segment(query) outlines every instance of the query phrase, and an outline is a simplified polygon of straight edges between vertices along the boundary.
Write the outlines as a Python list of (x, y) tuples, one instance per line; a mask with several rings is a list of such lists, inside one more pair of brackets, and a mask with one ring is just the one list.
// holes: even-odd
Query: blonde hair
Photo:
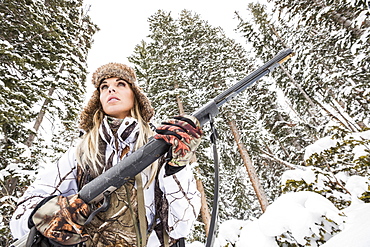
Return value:
[[(77, 163), (80, 164), (83, 170), (86, 171), (87, 166), (93, 177), (99, 176), (104, 169), (105, 161), (103, 159), (105, 150), (100, 150), (99, 143), (99, 129), (104, 117), (104, 113), (101, 107), (95, 112), (93, 119), (93, 127), (90, 131), (85, 134), (80, 142), (77, 146), (76, 151), (76, 155)], [(147, 143), (149, 138), (154, 135), (154, 131), (150, 127), (149, 123), (144, 121), (135, 95), (134, 100), (134, 106), (131, 110), (130, 114), (133, 118), (137, 119), (139, 128), (139, 133), (133, 152)], [(158, 167), (158, 162), (156, 161), (151, 164), (151, 173), (149, 179), (144, 188), (147, 188), (155, 179)]]

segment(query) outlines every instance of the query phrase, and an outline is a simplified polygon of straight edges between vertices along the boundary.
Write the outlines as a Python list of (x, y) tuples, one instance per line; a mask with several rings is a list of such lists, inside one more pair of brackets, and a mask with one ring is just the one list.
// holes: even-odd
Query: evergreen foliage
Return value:
[[(307, 181), (301, 176), (283, 180), (282, 192), (313, 191), (325, 196), (339, 209), (347, 208), (353, 199), (346, 186), (347, 180), (352, 176), (369, 177), (369, 141), (368, 134), (370, 114), (369, 108), (370, 78), (369, 69), (370, 11), (365, 1), (298, 1), (270, 0), (271, 9), (264, 5), (252, 3), (248, 5), (248, 13), (242, 15), (238, 13), (239, 23), (238, 29), (259, 58), (266, 60), (266, 55), (285, 47), (290, 47), (295, 53), (294, 57), (282, 65), (285, 73), (274, 73), (274, 81), (259, 84), (259, 95), (254, 96), (254, 108), (267, 133), (261, 140), (264, 150), (256, 149), (255, 158), (260, 153), (261, 159), (268, 158), (291, 167), (305, 170), (299, 174), (314, 173), (315, 181)], [(307, 236), (307, 245), (318, 246), (324, 243), (339, 230), (338, 225), (328, 228), (323, 226), (331, 221), (327, 219), (320, 230), (322, 234), (314, 236)], [(300, 246), (289, 231), (276, 239), (279, 246)], [(326, 141), (322, 150), (309, 152), (311, 146), (317, 145), (322, 140)], [(365, 192), (359, 198), (367, 203), (369, 192)], [(248, 133), (244, 138), (250, 139)], [(274, 97), (278, 93), (279, 97)]]
[[(156, 110), (156, 117), (162, 120), (181, 113), (178, 102), (182, 103), (185, 113), (190, 114), (246, 75), (252, 69), (247, 65), (252, 63), (247, 60), (247, 52), (233, 40), (226, 37), (221, 28), (212, 27), (198, 15), (184, 9), (179, 15), (178, 19), (174, 19), (171, 14), (164, 11), (159, 11), (149, 18), (150, 30), (149, 39), (136, 46), (134, 54), (128, 60), (135, 65), (139, 80), (153, 103)], [(221, 166), (221, 182), (220, 217), (221, 221), (236, 217), (241, 219), (259, 214), (253, 212), (252, 208), (258, 208), (255, 196), (248, 196), (255, 193), (246, 187), (248, 183), (245, 170), (228, 126), (228, 121), (232, 120), (240, 122), (249, 121), (248, 128), (251, 129), (253, 118), (245, 117), (250, 114), (243, 105), (243, 100), (234, 100), (231, 107), (225, 106), (222, 116), (216, 118), (216, 125), (220, 134), (219, 147)], [(209, 141), (203, 141), (197, 156), (199, 167), (199, 176), (204, 184), (210, 208), (213, 196), (213, 157)], [(204, 130), (209, 136), (209, 127), (205, 125)], [(203, 234), (194, 233), (195, 237)]]
[[(161, 10), (149, 18), (150, 35), (137, 46), (129, 60), (134, 65), (141, 85), (151, 100), (155, 109), (157, 122), (183, 112), (190, 114), (285, 47), (293, 48), (295, 56), (285, 63), (269, 77), (265, 77), (230, 104), (226, 104), (215, 121), (219, 134), (218, 148), (221, 162), (220, 207), (220, 222), (230, 219), (249, 219), (261, 216), (261, 210), (255, 197), (229, 126), (229, 121), (234, 121), (241, 133), (241, 139), (247, 148), (270, 203), (283, 193), (306, 191), (313, 191), (327, 197), (339, 210), (347, 208), (355, 200), (370, 201), (370, 189), (356, 197), (350, 193), (346, 183), (352, 178), (368, 178), (370, 162), (370, 103), (370, 10), (367, 1), (358, 0), (308, 1), (269, 0), (269, 6), (254, 3), (248, 4), (247, 14), (236, 14), (240, 21), (237, 30), (245, 37), (248, 52), (239, 44), (225, 36), (221, 28), (211, 26), (197, 14), (184, 10), (175, 19), (171, 14)], [(38, 168), (54, 160), (72, 144), (77, 134), (76, 117), (81, 108), (85, 85), (86, 67), (86, 56), (97, 28), (84, 11), (81, 0), (44, 1), (28, 0), (13, 1), (3, 0), (0, 5), (0, 157), (1, 224), (0, 229), (0, 246), (7, 246), (12, 242), (7, 225), (18, 198), (34, 177)], [(198, 152), (197, 176), (203, 181), (210, 209), (213, 196), (213, 159), (209, 141), (203, 141)], [(316, 232), (304, 238), (307, 246), (320, 246), (340, 230), (340, 223), (323, 215), (315, 225)], [(276, 244), (283, 247), (302, 246), (289, 230), (276, 237)], [(199, 221), (190, 240), (205, 241), (203, 224)], [(320, 150), (309, 150), (323, 141), (325, 147)], [(206, 136), (210, 134), (209, 127), (204, 126)]]
[(75, 0), (51, 1), (32, 1), (27, 0), (13, 1), (5, 0), (0, 3), (0, 125), (0, 157), (1, 207), (0, 246), (9, 246), (11, 239), (7, 225), (18, 198), (33, 179), (37, 169), (43, 164), (55, 159), (70, 146), (77, 133), (76, 119), (81, 108), (85, 91), (86, 67), (86, 57), (92, 41), (92, 36), (97, 29), (83, 9), (83, 1)]

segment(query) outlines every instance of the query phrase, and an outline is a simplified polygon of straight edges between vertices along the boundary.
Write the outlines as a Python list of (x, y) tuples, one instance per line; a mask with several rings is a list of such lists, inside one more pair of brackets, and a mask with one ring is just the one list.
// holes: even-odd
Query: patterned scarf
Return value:
[[(86, 242), (86, 246), (137, 246), (138, 226), (141, 222), (138, 222), (137, 193), (134, 179), (133, 179), (111, 194), (110, 207), (107, 211), (97, 214), (89, 225), (85, 227), (90, 239)], [(99, 146), (99, 150), (104, 150), (102, 159), (104, 166), (103, 172), (107, 170), (122, 159), (132, 153), (139, 133), (137, 120), (132, 118), (118, 119), (106, 116), (99, 130), (100, 135)], [(79, 166), (78, 173), (79, 189), (93, 179), (87, 169), (84, 173)]]

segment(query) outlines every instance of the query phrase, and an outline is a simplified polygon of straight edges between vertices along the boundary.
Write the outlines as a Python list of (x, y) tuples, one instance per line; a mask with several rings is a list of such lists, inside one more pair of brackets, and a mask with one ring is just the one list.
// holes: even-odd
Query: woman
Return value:
[(193, 153), (199, 145), (202, 133), (198, 121), (192, 116), (180, 116), (168, 121), (158, 128), (154, 138), (163, 140), (172, 145), (170, 151), (163, 157), (144, 170), (133, 179), (111, 194), (108, 211), (98, 213), (89, 224), (85, 224), (87, 217), (100, 205), (88, 205), (79, 198), (77, 193), (83, 186), (146, 143), (149, 137), (154, 136), (149, 122), (154, 113), (149, 101), (136, 84), (136, 77), (132, 68), (118, 63), (109, 63), (98, 68), (93, 75), (92, 81), (96, 89), (86, 108), (82, 111), (80, 126), (85, 132), (80, 143), (75, 148), (71, 148), (56, 164), (47, 167), (19, 200), (17, 208), (10, 223), (11, 230), (15, 238), (19, 238), (31, 231), (36, 233), (37, 239), (51, 245), (77, 245), (82, 243), (87, 246), (174, 246), (178, 240), (187, 236), (199, 212), (200, 206), (200, 199), (189, 164)]

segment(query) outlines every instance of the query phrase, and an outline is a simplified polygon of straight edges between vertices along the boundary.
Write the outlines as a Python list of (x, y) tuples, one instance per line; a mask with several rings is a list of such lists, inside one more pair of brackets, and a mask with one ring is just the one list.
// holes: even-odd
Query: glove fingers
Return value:
[[(173, 136), (180, 140), (182, 139), (182, 136), (180, 135), (176, 132), (172, 131), (167, 128), (167, 126), (163, 126), (165, 127), (161, 127), (157, 128), (156, 132), (160, 135), (158, 136), (169, 135)], [(170, 127), (169, 125), (168, 127)]]
[(174, 138), (169, 138), (165, 139), (165, 141), (172, 145), (174, 145), (176, 140), (176, 143), (180, 141), (183, 141), (187, 143), (190, 143), (191, 139), (194, 139), (189, 134), (180, 128), (179, 128), (175, 126), (165, 126), (162, 128), (163, 127), (159, 127), (157, 130), (158, 135), (155, 136), (156, 139), (164, 139), (159, 137), (167, 136), (171, 136)]
[(52, 246), (61, 246), (60, 244), (62, 243), (62, 246), (72, 246), (76, 246), (76, 244), (86, 241), (88, 239), (88, 235), (85, 234), (85, 235), (76, 234), (71, 232), (65, 231), (55, 231), (48, 237), (51, 241), (56, 243)]
[(82, 199), (78, 198), (78, 195), (74, 195), (73, 197), (69, 198), (69, 203), (68, 212), (71, 214), (72, 222), (74, 222), (80, 225), (85, 225), (83, 224), (87, 221), (86, 220), (90, 214), (90, 209), (89, 207)]
[(163, 125), (157, 128), (157, 134), (153, 137), (156, 139), (162, 139), (168, 143), (172, 145), (171, 154), (172, 158), (170, 164), (174, 163), (178, 166), (183, 166), (188, 164), (194, 152), (197, 148), (201, 140), (202, 133), (199, 122), (195, 117), (184, 115), (186, 116), (178, 116), (171, 119), (167, 121), (162, 123)]
[(195, 123), (189, 118), (182, 116), (176, 116), (172, 118), (175, 118), (173, 119), (184, 121), (191, 125), (191, 126), (195, 128), (197, 127)]
[(176, 148), (172, 151), (176, 154), (177, 154), (182, 157), (186, 155), (187, 153), (191, 152), (191, 150), (189, 146), (183, 142), (180, 141), (175, 147)]
[(188, 124), (184, 125), (187, 130), (193, 137), (198, 138), (203, 134), (201, 130), (200, 124), (198, 120), (194, 117), (189, 115), (186, 115), (182, 116), (177, 116), (173, 118), (182, 122), (186, 122)]
[(199, 138), (202, 134), (202, 133), (201, 129), (197, 127), (193, 127), (193, 125), (188, 123), (187, 121), (184, 121), (176, 119), (171, 119), (166, 122), (161, 123), (165, 125), (162, 126), (158, 128), (163, 128), (168, 129), (174, 132), (184, 132), (188, 134), (192, 137), (195, 138)]
[(59, 196), (53, 198), (48, 201), (36, 211), (32, 218), (37, 230), (41, 232), (46, 237), (54, 241), (63, 245), (74, 245), (87, 240), (87, 236), (82, 234), (84, 224), (87, 216), (91, 213), (88, 205), (78, 198), (78, 195), (69, 196), (69, 197)]

